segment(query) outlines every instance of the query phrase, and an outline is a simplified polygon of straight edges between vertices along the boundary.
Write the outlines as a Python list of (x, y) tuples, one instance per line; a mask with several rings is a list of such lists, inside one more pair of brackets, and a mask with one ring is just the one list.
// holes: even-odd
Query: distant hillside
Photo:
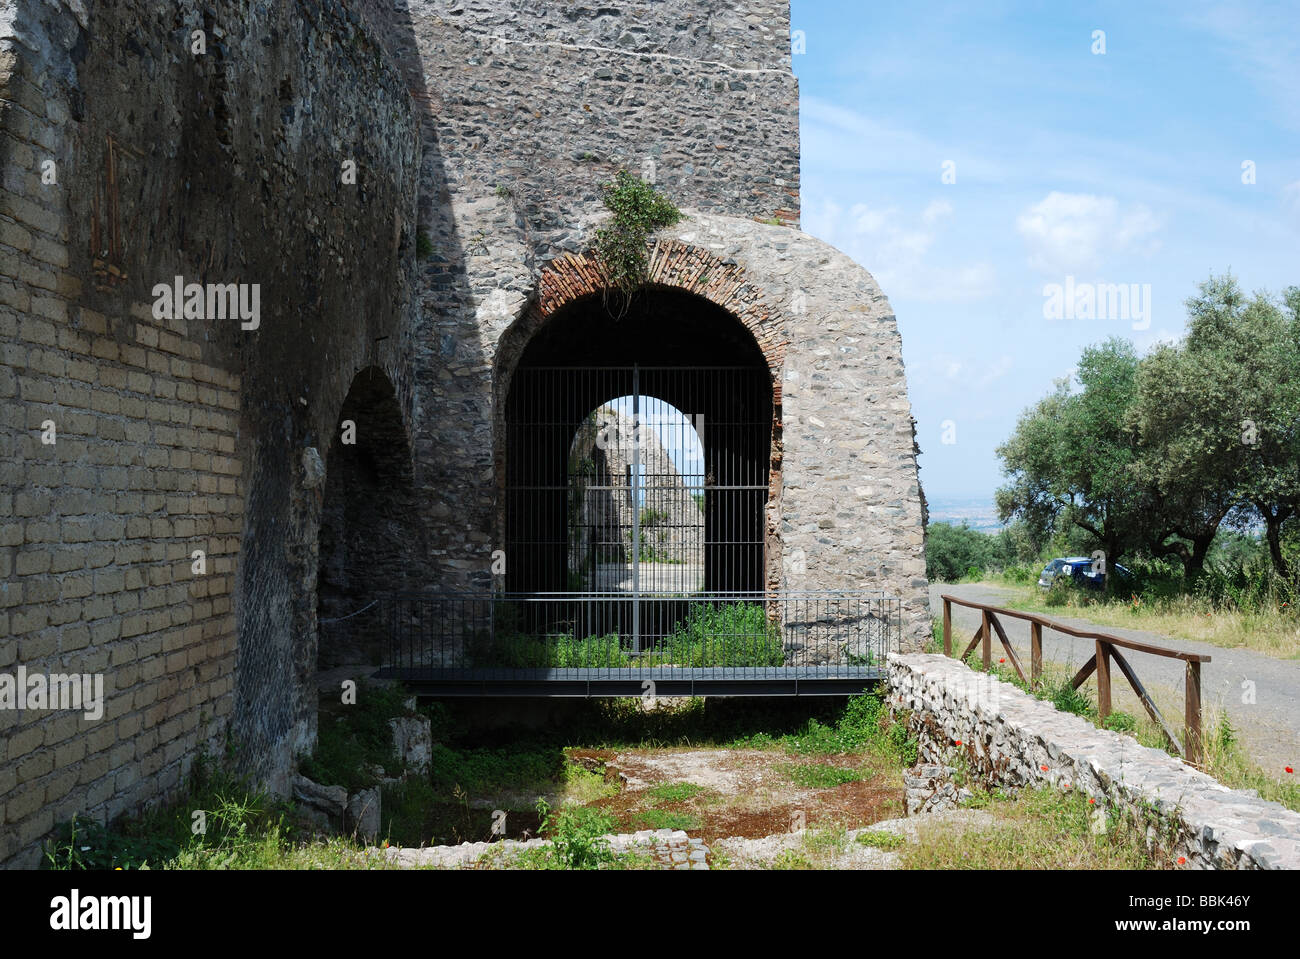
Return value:
[(973, 529), (995, 534), (1005, 526), (998, 521), (996, 508), (991, 499), (980, 498), (950, 499), (937, 498), (928, 500), (929, 506), (929, 519), (931, 523), (942, 522), (960, 525), (963, 521)]

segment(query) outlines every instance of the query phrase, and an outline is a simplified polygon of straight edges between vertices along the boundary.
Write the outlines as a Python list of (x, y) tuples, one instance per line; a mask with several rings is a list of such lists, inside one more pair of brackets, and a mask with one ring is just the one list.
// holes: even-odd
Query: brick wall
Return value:
[[(104, 713), (98, 721), (73, 711), (0, 710), (6, 760), (0, 779), (5, 823), (0, 858), (26, 847), (77, 811), (113, 817), (177, 786), (185, 759), (220, 736), (231, 713), (236, 634), (231, 595), (242, 520), (241, 463), (234, 457), (239, 383), (233, 374), (199, 363), (183, 319), (159, 327), (144, 307), (117, 321), (75, 305), (64, 319), (0, 317), (6, 376), (6, 481), (13, 480), (13, 507), (2, 531), (3, 621), (10, 639), (0, 647), (0, 669), (104, 674)], [(206, 575), (193, 575), (191, 553), (205, 551)], [(131, 331), (135, 346), (119, 334)]]
[[(0, 20), (0, 521), (0, 674), (102, 673), (105, 713), (89, 721), (80, 711), (0, 709), (0, 863), (31, 865), (51, 827), (79, 812), (105, 820), (173, 796), (199, 752), (224, 754), (274, 788), (288, 780), (292, 759), (314, 741), (315, 557), (319, 504), (300, 467), (307, 449), (328, 450), (344, 397), (358, 369), (380, 365), (411, 404), (401, 321), (415, 214), (416, 123), (409, 95), (394, 70), (343, 8), (240, 2), (160, 4), (139, 0), (52, 3), (20, 0)], [(245, 332), (237, 320), (154, 319), (153, 287), (180, 275), (188, 282), (259, 284), (260, 329)], [(205, 30), (208, 52), (196, 56), (189, 46), (193, 29)], [(357, 185), (339, 183), (343, 159), (357, 163)], [(192, 571), (194, 550), (205, 552), (203, 575)]]

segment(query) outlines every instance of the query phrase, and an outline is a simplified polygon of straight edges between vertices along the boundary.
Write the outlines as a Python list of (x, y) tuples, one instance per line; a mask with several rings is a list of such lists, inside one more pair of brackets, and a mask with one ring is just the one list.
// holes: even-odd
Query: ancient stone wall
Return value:
[(423, 64), (446, 182), (423, 186), (470, 198), (503, 192), (525, 225), (530, 245), (539, 256), (579, 249), (584, 237), (575, 227), (600, 204), (599, 184), (622, 167), (641, 173), (683, 205), (741, 216), (778, 217), (797, 224), (799, 167), (798, 91), (790, 66), (788, 3), (777, 0), (725, 3), (678, 0), (589, 6), (540, 0), (414, 0), (396, 17), (409, 17)]
[[(929, 632), (912, 427), (893, 312), (865, 269), (799, 231), (798, 89), (790, 69), (788, 5), (782, 0), (671, 0), (591, 6), (535, 0), (102, 0), (0, 0), (0, 585), (0, 671), (102, 673), (107, 708), (94, 722), (61, 711), (0, 709), (0, 862), (32, 862), (38, 838), (76, 811), (107, 818), (170, 795), (199, 751), (221, 749), (274, 790), (287, 790), (295, 756), (314, 745), (318, 620), (348, 617), (373, 584), (488, 588), (492, 550), (502, 545), (500, 403), (526, 339), (575, 296), (600, 292), (588, 253), (604, 213), (599, 186), (623, 166), (649, 179), (690, 216), (656, 241), (651, 282), (708, 300), (730, 314), (769, 366), (773, 413), (765, 580), (771, 587), (876, 588), (904, 598), (905, 639), (914, 646)], [(208, 312), (155, 313), (156, 289), (178, 278), (259, 291), (256, 321)], [(355, 450), (338, 439), (349, 396), (364, 407)], [(381, 474), (400, 476), (401, 495), (367, 504), (365, 490), (388, 489)], [(373, 373), (387, 384), (382, 403), (364, 391)]]
[[(438, 178), (427, 161), (421, 179), (421, 224), (436, 252), (418, 265), (417, 332), (420, 408), (416, 428), (417, 485), (424, 496), (435, 584), (458, 588), (490, 586), (489, 557), (494, 547), (494, 454), (490, 405), (497, 341), (537, 291), (538, 275), (553, 256), (590, 247), (594, 223), (605, 216), (599, 187), (623, 167), (651, 180), (680, 206), (797, 223), (799, 162), (798, 89), (790, 68), (788, 4), (779, 0), (733, 3), (698, 0), (587, 5), (528, 0), (417, 0), (389, 13), (375, 0), (365, 16), (410, 27), (416, 48), (395, 54), (414, 61), (428, 109), (426, 145), (436, 140)], [(443, 250), (464, 250), (459, 260)]]
[[(360, 367), (384, 367), (410, 409), (409, 341), (400, 326), (414, 237), (417, 128), (409, 96), (395, 71), (343, 6), (236, 0), (166, 3), (126, 0), (43, 2), (20, 0), (7, 8), (0, 37), (0, 394), (5, 428), (0, 448), (0, 673), (101, 673), (106, 707), (97, 720), (69, 710), (0, 708), (0, 861), (33, 862), (39, 838), (77, 811), (106, 819), (170, 794), (200, 750), (229, 750), (243, 767), (273, 784), (288, 777), (292, 753), (314, 739), (315, 705), (307, 679), (315, 664), (314, 594), (317, 496), (304, 462), (306, 448), (327, 450), (348, 385)], [(157, 316), (155, 287), (179, 276), (187, 283), (258, 285), (257, 329), (244, 329), (239, 317)], [(342, 161), (356, 162), (356, 185), (342, 183)], [(206, 49), (195, 53), (193, 31), (202, 29)], [(205, 552), (205, 571), (194, 572), (195, 550)]]
[(889, 660), (890, 705), (909, 712), (909, 727), (919, 736), (921, 762), (941, 767), (963, 761), (976, 781), (990, 788), (1045, 784), (1082, 793), (1094, 801), (1099, 816), (1128, 815), (1153, 826), (1166, 825), (1171, 855), (1182, 857), (1189, 868), (1238, 869), (1300, 869), (1300, 815), (1282, 806), (1230, 788), (1162, 751), (1142, 746), (1129, 736), (1097, 728), (1085, 718), (1059, 711), (1055, 707), (989, 675), (973, 671), (959, 661), (937, 654), (890, 655)]

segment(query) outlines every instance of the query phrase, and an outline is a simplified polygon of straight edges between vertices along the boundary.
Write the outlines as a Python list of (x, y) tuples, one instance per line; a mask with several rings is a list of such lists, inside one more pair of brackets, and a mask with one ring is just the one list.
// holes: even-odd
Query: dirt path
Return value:
[(667, 825), (709, 842), (726, 837), (758, 838), (808, 827), (842, 826), (859, 827), (899, 814), (903, 808), (900, 771), (883, 769), (860, 755), (796, 756), (779, 749), (637, 749), (590, 755), (603, 760), (606, 780), (620, 784), (617, 795), (593, 803), (616, 817), (622, 829), (655, 828)]
[[(1203, 703), (1224, 710), (1247, 752), (1271, 777), (1284, 778), (1284, 766), (1300, 766), (1300, 661), (1282, 660), (1243, 649), (1230, 649), (1134, 629), (1097, 625), (1081, 617), (1050, 614), (1050, 618), (1081, 628), (1092, 628), (1128, 639), (1209, 655), (1213, 660), (1202, 668)], [(1125, 654), (1175, 729), (1180, 729), (1185, 667), (1177, 660), (1135, 652)], [(986, 584), (931, 584), (930, 593), (932, 614), (941, 618), (943, 593), (976, 602), (1006, 606), (1017, 591)], [(1044, 660), (1077, 668), (1093, 655), (1094, 643), (1054, 632), (1044, 632)], [(953, 604), (954, 652), (964, 648), (980, 624), (979, 611)], [(1000, 620), (1016, 653), (1026, 665), (1029, 660), (1029, 623), (1003, 616)], [(1119, 708), (1140, 714), (1135, 697), (1127, 695), (1127, 684), (1117, 670), (1115, 688), (1126, 690), (1126, 699), (1119, 699)], [(1248, 701), (1248, 683), (1253, 683), (1254, 703)], [(993, 642), (994, 656), (1001, 647), (995, 635)]]

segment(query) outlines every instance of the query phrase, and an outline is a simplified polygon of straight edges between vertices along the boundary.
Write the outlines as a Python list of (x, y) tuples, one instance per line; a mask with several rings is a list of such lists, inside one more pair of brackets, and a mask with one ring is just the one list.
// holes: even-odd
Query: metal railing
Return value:
[(403, 593), (380, 597), (377, 625), (388, 634), (385, 668), (397, 674), (430, 678), (516, 679), (525, 674), (537, 678), (632, 678), (679, 674), (683, 670), (708, 671), (713, 678), (774, 678), (794, 667), (807, 677), (860, 675), (884, 669), (886, 653), (898, 647), (901, 631), (901, 600), (881, 593), (817, 592), (678, 594), (576, 593), (509, 594)]
[[(956, 604), (981, 611), (981, 625), (958, 658), (963, 661), (978, 644), (981, 648), (982, 665), (987, 671), (991, 664), (992, 633), (996, 634), (1006, 652), (1006, 657), (1021, 681), (1036, 689), (1041, 681), (1043, 632), (1045, 628), (1077, 638), (1094, 640), (1095, 653), (1072, 678), (1071, 687), (1077, 690), (1095, 671), (1097, 678), (1099, 719), (1104, 723), (1112, 710), (1112, 662), (1120, 669), (1150, 717), (1159, 727), (1168, 741), (1188, 763), (1199, 764), (1203, 761), (1201, 665), (1212, 661), (1210, 656), (1159, 647), (1100, 632), (1078, 629), (1042, 616), (974, 602), (945, 594), (943, 600), (943, 633), (944, 655), (953, 656), (951, 605)], [(1184, 740), (1181, 744), (1120, 648), (1186, 662), (1185, 681)], [(998, 615), (1030, 622), (1030, 674), (1026, 676), (1024, 669), (1007, 636)]]

